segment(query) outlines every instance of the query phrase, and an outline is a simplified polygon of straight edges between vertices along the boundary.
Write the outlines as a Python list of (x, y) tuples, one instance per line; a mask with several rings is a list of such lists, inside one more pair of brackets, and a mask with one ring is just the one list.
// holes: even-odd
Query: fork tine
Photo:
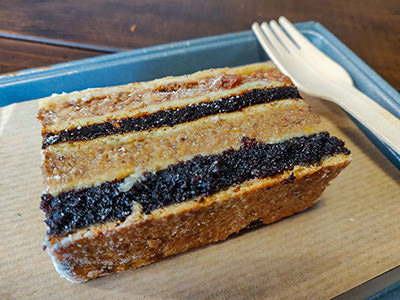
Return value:
[(316, 47), (298, 31), (292, 23), (283, 16), (281, 16), (278, 20), (281, 25), (286, 31), (288, 35), (296, 42), (299, 47), (303, 52), (307, 52), (306, 59), (308, 58), (309, 62), (312, 62), (316, 60), (319, 60), (320, 67), (325, 68), (331, 70), (331, 77), (333, 77), (338, 81), (343, 82), (349, 85), (353, 85), (353, 81), (351, 77), (347, 71), (341, 66), (326, 55)]
[(270, 26), (272, 30), (275, 34), (280, 40), (285, 48), (290, 52), (294, 52), (299, 49), (297, 47), (293, 42), (293, 41), (289, 39), (287, 35), (281, 28), (275, 20), (271, 20), (273, 21), (270, 21)]
[(280, 17), (279, 17), (278, 21), (280, 24), (286, 31), (290, 37), (294, 40), (299, 48), (312, 47), (314, 47), (295, 27), (286, 17), (282, 16)]
[(269, 27), (267, 23), (265, 22), (264, 21), (261, 25), (261, 28), (266, 36), (278, 53), (284, 53), (288, 51), (283, 47), (281, 43)]
[(265, 36), (257, 22), (256, 22), (252, 24), (252, 29), (260, 43), (263, 48), (267, 53), (270, 58), (275, 61), (278, 55), (278, 53), (277, 53), (272, 45)]

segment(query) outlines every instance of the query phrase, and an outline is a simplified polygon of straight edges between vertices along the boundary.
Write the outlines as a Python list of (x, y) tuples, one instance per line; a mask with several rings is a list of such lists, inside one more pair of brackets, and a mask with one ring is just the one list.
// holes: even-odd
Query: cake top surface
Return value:
[(173, 77), (167, 77), (146, 82), (141, 82), (106, 88), (96, 88), (48, 97), (40, 100), (38, 118), (41, 122), (44, 131), (58, 131), (67, 126), (68, 122), (74, 121), (78, 126), (83, 126), (112, 119), (120, 119), (129, 116), (137, 116), (167, 108), (184, 106), (188, 104), (204, 101), (204, 94), (215, 98), (227, 96), (240, 90), (270, 87), (294, 86), (288, 77), (282, 74), (272, 62), (264, 62), (240, 67), (215, 69), (201, 71), (188, 75)]

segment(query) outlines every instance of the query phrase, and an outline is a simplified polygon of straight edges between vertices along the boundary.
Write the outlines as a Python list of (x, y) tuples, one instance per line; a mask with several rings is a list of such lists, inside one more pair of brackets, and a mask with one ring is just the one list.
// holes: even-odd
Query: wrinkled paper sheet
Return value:
[(51, 260), (41, 247), (45, 233), (44, 214), (39, 208), (42, 186), (40, 168), (40, 157), (41, 140), (39, 123), (35, 118), (37, 111), (37, 102), (33, 101), (11, 105), (0, 109), (0, 209), (0, 299), (228, 299), (327, 299), (342, 293), (400, 264), (400, 173), (372, 144), (339, 108), (333, 104), (313, 99), (308, 99), (314, 110), (320, 113), (333, 134), (343, 138), (352, 152), (353, 162), (328, 188), (318, 203), (309, 210), (274, 224), (236, 235), (225, 241), (183, 253), (142, 268), (102, 278), (83, 284), (73, 284), (59, 277), (52, 264)]

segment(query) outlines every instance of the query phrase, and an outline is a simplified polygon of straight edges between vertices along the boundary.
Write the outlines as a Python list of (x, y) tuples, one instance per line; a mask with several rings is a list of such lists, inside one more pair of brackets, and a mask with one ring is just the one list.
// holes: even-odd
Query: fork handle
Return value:
[(356, 88), (346, 89), (337, 89), (332, 92), (331, 100), (335, 102), (354, 117), (361, 123), (375, 134), (379, 138), (394, 150), (400, 154), (400, 119), (399, 119)]

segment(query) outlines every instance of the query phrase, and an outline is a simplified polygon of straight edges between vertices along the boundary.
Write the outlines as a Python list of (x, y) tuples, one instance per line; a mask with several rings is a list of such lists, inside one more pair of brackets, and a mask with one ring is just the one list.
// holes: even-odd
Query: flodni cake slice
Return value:
[(139, 267), (176, 253), (224, 239), (255, 222), (267, 224), (301, 211), (313, 205), (331, 180), (349, 163), (349, 151), (341, 140), (330, 135), (322, 126), (319, 119), (302, 99), (289, 78), (280, 73), (271, 62), (240, 67), (208, 70), (181, 77), (168, 77), (152, 81), (107, 88), (92, 89), (41, 99), (38, 117), (42, 124), (43, 148), (42, 172), (47, 189), (43, 192), (41, 206), (46, 216), (47, 232), (44, 247), (52, 259), (57, 271), (71, 281), (84, 281), (111, 273)]

